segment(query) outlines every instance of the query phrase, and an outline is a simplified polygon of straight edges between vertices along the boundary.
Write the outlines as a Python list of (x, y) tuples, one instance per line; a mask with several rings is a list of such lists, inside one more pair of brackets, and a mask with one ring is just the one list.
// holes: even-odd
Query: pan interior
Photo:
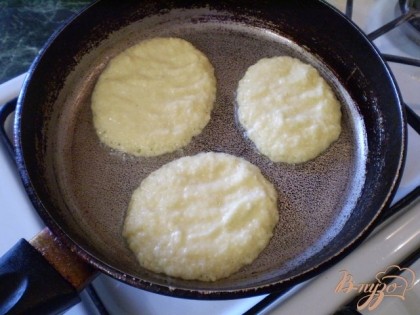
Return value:
[[(213, 18), (200, 21), (192, 17), (209, 16), (202, 8), (184, 11), (174, 10), (160, 16), (144, 19), (112, 33), (99, 45), (84, 55), (67, 80), (56, 102), (61, 107), (60, 116), (56, 116), (56, 133), (53, 138), (54, 146), (53, 159), (55, 176), (66, 207), (68, 211), (60, 215), (69, 217), (74, 235), (70, 235), (97, 259), (126, 275), (159, 284), (188, 288), (230, 290), (248, 287), (249, 283), (265, 285), (275, 279), (281, 281), (307, 270), (309, 265), (316, 266), (328, 257), (322, 255), (324, 247), (335, 247), (333, 240), (341, 231), (353, 211), (364, 184), (367, 147), (364, 124), (355, 104), (331, 69), (318, 58), (282, 35), (251, 23), (231, 22), (212, 13)], [(150, 272), (141, 268), (128, 248), (121, 234), (124, 217), (132, 192), (146, 176), (164, 164), (183, 156), (196, 154), (204, 151), (218, 151), (240, 156), (258, 166), (266, 178), (275, 185), (279, 197), (278, 206), (280, 218), (273, 239), (256, 261), (227, 279), (211, 283), (178, 280)], [(189, 41), (206, 55), (214, 66), (217, 80), (217, 99), (209, 124), (189, 145), (175, 152), (157, 157), (139, 158), (111, 150), (99, 141), (92, 124), (91, 94), (97, 79), (109, 60), (118, 53), (141, 40), (157, 36), (170, 36), (179, 37)], [(280, 55), (294, 56), (316, 67), (333, 88), (342, 105), (342, 133), (339, 138), (326, 152), (309, 162), (295, 165), (275, 163), (258, 153), (254, 146), (246, 137), (235, 117), (235, 96), (237, 84), (249, 66), (262, 58)]]

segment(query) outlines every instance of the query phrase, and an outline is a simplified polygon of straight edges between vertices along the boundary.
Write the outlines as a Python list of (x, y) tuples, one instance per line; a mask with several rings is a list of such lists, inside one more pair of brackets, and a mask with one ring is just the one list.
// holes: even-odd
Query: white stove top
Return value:
[[(377, 273), (383, 271), (390, 265), (399, 263), (407, 256), (420, 247), (420, 203), (406, 209), (376, 229), (366, 241), (342, 261), (315, 278), (302, 285), (298, 286), (261, 312), (265, 314), (306, 314), (310, 309), (310, 314), (331, 314), (351, 298), (351, 293), (335, 293), (343, 271), (347, 271), (352, 274), (355, 283), (372, 283)], [(92, 284), (110, 314), (196, 314), (242, 314), (266, 297), (266, 295), (243, 299), (220, 301), (200, 301), (166, 297), (134, 288), (101, 274)], [(17, 172), (4, 146), (0, 146), (0, 205), (0, 255), (4, 253), (21, 238), (30, 239), (45, 226), (33, 208), (22, 186)], [(353, 6), (353, 19), (367, 34), (394, 18), (394, 11), (398, 0), (355, 0)], [(363, 314), (417, 314), (420, 307), (420, 261), (410, 267), (417, 273), (413, 288), (406, 295), (404, 301), (398, 298), (385, 297), (380, 306), (373, 311), (364, 311)], [(405, 169), (401, 184), (394, 201), (404, 196), (420, 184), (420, 137), (410, 126), (408, 138), (408, 155)], [(396, 64), (390, 64), (405, 101), (416, 113), (420, 115), (420, 68)], [(381, 52), (420, 59), (420, 47), (406, 40), (397, 28), (374, 41)], [(24, 77), (23, 75), (0, 86), (0, 105), (17, 96)], [(90, 301), (86, 293), (82, 293), (82, 303), (74, 307), (66, 313), (72, 315), (99, 314)], [(330, 0), (329, 2), (342, 11), (345, 9), (346, 0)]]

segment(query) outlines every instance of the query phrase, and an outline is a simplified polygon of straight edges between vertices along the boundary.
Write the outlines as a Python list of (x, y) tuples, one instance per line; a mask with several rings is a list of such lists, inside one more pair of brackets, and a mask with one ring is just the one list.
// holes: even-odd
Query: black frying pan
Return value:
[[(50, 40), (31, 68), (19, 99), (16, 113), (15, 134), (16, 157), (23, 182), (38, 212), (55, 235), (85, 261), (101, 271), (134, 286), (159, 293), (190, 298), (236, 298), (269, 292), (295, 284), (320, 272), (346, 255), (368, 234), (383, 208), (388, 205), (398, 184), (405, 158), (406, 124), (398, 90), (386, 65), (375, 48), (354, 24), (328, 5), (319, 1), (161, 1), (122, 2), (100, 1), (85, 10)], [(270, 243), (256, 261), (228, 278), (214, 282), (186, 281), (151, 272), (140, 267), (121, 236), (122, 223), (131, 193), (150, 172), (173, 159), (202, 151), (219, 151), (241, 156), (260, 167), (264, 175), (276, 186), (279, 196), (280, 220)], [(136, 158), (116, 153), (100, 143), (92, 126), (90, 96), (96, 80), (110, 58), (138, 41), (155, 36), (174, 36), (186, 39), (208, 56), (214, 66), (218, 84), (216, 105), (209, 125), (184, 149), (155, 158)], [(306, 163), (295, 165), (271, 162), (255, 150), (235, 120), (235, 91), (238, 82), (249, 66), (261, 58), (277, 55), (291, 55), (315, 66), (334, 89), (342, 105), (343, 131), (338, 141), (319, 157)]]

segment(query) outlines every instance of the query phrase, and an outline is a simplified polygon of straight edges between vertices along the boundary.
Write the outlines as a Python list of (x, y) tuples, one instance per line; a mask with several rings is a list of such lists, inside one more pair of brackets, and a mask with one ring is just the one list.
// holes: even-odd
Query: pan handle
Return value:
[(0, 314), (59, 314), (79, 302), (80, 298), (78, 292), (83, 289), (86, 284), (91, 281), (96, 274), (92, 267), (83, 262), (76, 255), (59, 243), (52, 233), (46, 228), (29, 242), (22, 239), (4, 255), (0, 259)]
[(14, 157), (14, 147), (8, 135), (7, 136), (6, 128), (5, 123), (6, 125), (6, 120), (15, 109), (16, 107), (17, 98), (0, 107), (0, 138), (1, 136), (3, 142), (11, 156)]

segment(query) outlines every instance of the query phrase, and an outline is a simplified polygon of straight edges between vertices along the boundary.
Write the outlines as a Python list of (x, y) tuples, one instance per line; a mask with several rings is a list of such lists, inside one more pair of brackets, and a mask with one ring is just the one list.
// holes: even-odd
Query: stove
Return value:
[[(300, 314), (417, 314), (420, 307), (420, 225), (420, 203), (416, 202), (420, 193), (420, 118), (420, 44), (407, 35), (406, 29), (412, 30), (412, 22), (406, 20), (420, 14), (402, 13), (400, 7), (401, 0), (328, 0), (330, 4), (349, 16), (370, 38), (388, 61), (406, 103), (409, 122), (407, 160), (402, 180), (391, 207), (383, 221), (360, 246), (340, 262), (314, 278), (282, 292), (235, 300), (211, 301), (188, 300), (159, 295), (134, 288), (104, 275), (98, 276), (89, 287), (81, 293), (82, 302), (69, 310), (66, 314), (174, 314)], [(7, 144), (0, 146), (0, 205), (0, 256), (21, 238), (30, 239), (44, 227), (25, 192), (14, 164), (8, 152)], [(5, 104), (18, 96), (25, 74), (15, 78), (0, 85), (0, 104)], [(4, 122), (5, 130), (10, 133), (13, 113)], [(419, 7), (418, 1), (410, 1)]]

